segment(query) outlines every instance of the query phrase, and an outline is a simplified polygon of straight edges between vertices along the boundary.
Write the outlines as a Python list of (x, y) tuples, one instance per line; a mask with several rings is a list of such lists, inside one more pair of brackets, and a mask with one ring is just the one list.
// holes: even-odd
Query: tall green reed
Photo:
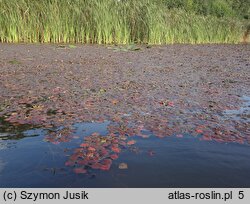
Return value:
[(218, 18), (210, 15), (206, 16), (199, 15), (179, 9), (168, 9), (164, 3), (160, 0), (92, 0), (0, 0), (0, 42), (29, 42), (33, 43), (37, 42), (64, 43), (87, 43), (110, 44), (114, 43), (118, 44), (137, 43), (162, 44), (177, 43), (239, 43), (244, 31), (244, 25), (241, 21), (230, 18)]

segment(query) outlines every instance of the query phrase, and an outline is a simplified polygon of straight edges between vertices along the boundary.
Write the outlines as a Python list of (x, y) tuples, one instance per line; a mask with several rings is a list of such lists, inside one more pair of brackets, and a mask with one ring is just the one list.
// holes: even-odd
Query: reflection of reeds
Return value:
[(240, 21), (227, 18), (219, 18), (211, 16), (201, 16), (175, 9), (169, 10), (161, 1), (155, 0), (128, 0), (124, 1), (104, 0), (71, 0), (67, 1), (51, 0), (1, 0), (0, 15), (0, 42), (48, 42), (57, 43), (61, 42), (70, 43), (91, 43), (106, 44), (113, 43), (124, 44), (133, 42), (142, 43), (158, 44), (171, 43), (236, 43), (240, 41), (243, 31), (243, 25)]

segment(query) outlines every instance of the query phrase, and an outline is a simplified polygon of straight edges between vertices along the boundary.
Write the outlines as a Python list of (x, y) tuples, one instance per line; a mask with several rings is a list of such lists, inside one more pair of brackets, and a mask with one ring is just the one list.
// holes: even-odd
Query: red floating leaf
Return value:
[(120, 141), (119, 144), (123, 146), (126, 146), (126, 142), (122, 141)]
[(196, 129), (196, 132), (200, 134), (204, 132), (203, 131), (202, 129)]
[(212, 140), (211, 136), (205, 135), (201, 138), (203, 139), (201, 140), (210, 141)]
[(241, 138), (239, 138), (235, 141), (240, 144), (244, 144), (244, 140)]
[(104, 142), (102, 146), (105, 147), (107, 147), (111, 144), (107, 142), (105, 144)]
[(139, 133), (138, 132), (137, 136), (142, 137), (144, 139), (146, 139), (150, 137), (150, 136), (145, 134)]
[(71, 154), (70, 159), (72, 161), (76, 161), (78, 158), (78, 153), (76, 153), (72, 155)]
[(159, 104), (166, 106), (174, 107), (172, 106), (174, 106), (174, 102), (173, 101), (169, 101), (168, 100), (164, 101), (160, 101)]
[(139, 131), (143, 130), (144, 129), (144, 125), (142, 124), (141, 124), (137, 127)]
[(90, 145), (86, 143), (83, 143), (79, 146), (82, 147), (88, 147)]
[(90, 135), (94, 136), (100, 136), (100, 133), (96, 132), (95, 132)]
[(112, 147), (112, 151), (116, 153), (120, 153), (121, 149), (120, 151), (120, 148), (116, 147)]
[(135, 140), (131, 140), (127, 142), (127, 145), (133, 145), (137, 142)]
[(110, 169), (111, 165), (107, 164), (105, 165), (101, 165), (100, 169), (106, 171), (108, 171)]
[(105, 159), (101, 162), (105, 165), (111, 165), (112, 164), (112, 160), (110, 159)]
[(87, 173), (87, 170), (83, 168), (75, 168), (73, 171), (77, 174), (83, 174)]
[(82, 148), (78, 148), (73, 151), (76, 153), (82, 152)]
[(97, 150), (93, 147), (89, 147), (88, 150), (93, 152)]
[(108, 155), (108, 151), (105, 149), (103, 150), (101, 150), (100, 154), (103, 156), (107, 156)]
[(102, 165), (103, 164), (97, 163), (95, 163), (91, 165), (91, 168), (96, 169), (101, 169)]
[(74, 166), (75, 164), (75, 162), (71, 161), (67, 161), (66, 163), (65, 161), (65, 166)]
[(81, 152), (77, 152), (79, 153), (74, 153), (76, 154), (78, 158), (80, 158), (84, 157), (84, 154)]
[(223, 139), (219, 138), (214, 138), (215, 141), (219, 143), (223, 143), (225, 141)]
[(173, 107), (174, 106), (174, 102), (170, 101), (169, 101), (167, 105)]
[(118, 155), (117, 154), (113, 154), (109, 156), (111, 157), (110, 158), (114, 160), (118, 159)]
[(80, 165), (86, 165), (90, 162), (87, 160), (81, 160), (76, 162)]
[(111, 141), (113, 142), (111, 143), (116, 143), (116, 145), (119, 141), (116, 139), (115, 139)]

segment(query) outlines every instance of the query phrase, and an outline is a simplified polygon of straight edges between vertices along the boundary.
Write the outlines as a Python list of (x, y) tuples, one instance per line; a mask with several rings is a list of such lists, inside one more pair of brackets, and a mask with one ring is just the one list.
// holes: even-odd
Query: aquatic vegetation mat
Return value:
[[(246, 145), (250, 147), (249, 102), (249, 58), (250, 50), (248, 45), (219, 45), (193, 46), (181, 45), (162, 47), (150, 47), (140, 46), (138, 50), (129, 49), (125, 52), (119, 50), (115, 51), (102, 46), (77, 46), (72, 49), (68, 46), (64, 49), (58, 49), (58, 45), (10, 45), (4, 44), (0, 46), (1, 54), (0, 62), (1, 66), (0, 83), (0, 140), (6, 139), (5, 132), (10, 132), (26, 127), (38, 127), (44, 129), (46, 133), (42, 141), (56, 145), (67, 143), (76, 139), (81, 141), (77, 148), (69, 150), (65, 162), (65, 166), (78, 174), (86, 174), (93, 170), (100, 170), (107, 171), (112, 167), (112, 163), (119, 158), (121, 153), (126, 149), (137, 152), (137, 137), (144, 139), (155, 137), (164, 138), (172, 136), (181, 139), (191, 135), (198, 140), (225, 143), (237, 143)], [(107, 132), (103, 134), (99, 132), (95, 132), (83, 137), (75, 135), (76, 123), (107, 123)], [(121, 162), (118, 169), (124, 170), (129, 169), (129, 164)], [(19, 63), (9, 63), (10, 59), (14, 59), (13, 52), (19, 53), (14, 56)], [(155, 150), (148, 150), (148, 156), (155, 156)]]

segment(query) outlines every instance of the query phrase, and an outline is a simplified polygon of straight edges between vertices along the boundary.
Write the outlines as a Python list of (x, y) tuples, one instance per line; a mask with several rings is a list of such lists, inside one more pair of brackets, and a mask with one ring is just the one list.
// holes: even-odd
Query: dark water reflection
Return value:
[[(82, 143), (83, 137), (98, 131), (102, 135), (106, 135), (109, 122), (103, 123), (91, 123), (75, 124), (75, 135), (79, 136), (67, 142), (63, 142), (55, 145), (49, 142), (44, 141), (44, 137), (47, 133), (47, 130), (37, 129), (22, 132), (23, 139), (11, 137), (8, 140), (5, 136), (0, 139), (0, 187), (250, 187), (250, 146), (245, 144), (227, 143), (217, 143), (213, 141), (202, 141), (190, 135), (186, 135), (182, 138), (170, 137), (160, 139), (151, 135), (147, 140), (136, 136), (132, 138), (138, 142), (131, 148), (123, 149), (118, 159), (113, 161), (110, 171), (91, 170), (88, 174), (76, 174), (72, 171), (72, 167), (66, 167), (65, 163), (74, 150)], [(117, 167), (122, 162), (128, 163), (128, 169), (122, 170)]]
[[(4, 119), (2, 118), (0, 118), (0, 141), (3, 140), (18, 140), (22, 139), (26, 137), (33, 137), (41, 135), (39, 134), (41, 133), (36, 134), (34, 129), (32, 132), (31, 129), (32, 129), (35, 127), (31, 125), (24, 125), (16, 126), (12, 125), (8, 122), (4, 121)], [(26, 132), (28, 130), (30, 130), (31, 131)]]

